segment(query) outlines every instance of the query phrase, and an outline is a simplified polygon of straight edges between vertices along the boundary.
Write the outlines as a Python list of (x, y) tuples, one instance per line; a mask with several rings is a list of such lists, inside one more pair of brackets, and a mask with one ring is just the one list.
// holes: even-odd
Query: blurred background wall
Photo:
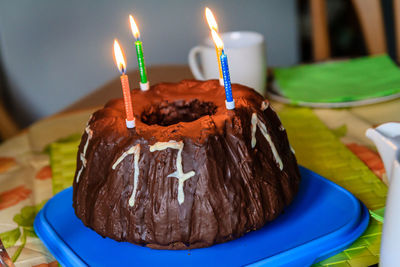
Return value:
[[(359, 16), (356, 11), (354, 0), (323, 0), (326, 4), (330, 52), (331, 58), (348, 58), (364, 56), (368, 54), (366, 42), (362, 32), (362, 28)], [(312, 26), (310, 4), (311, 0), (297, 0), (297, 11), (300, 47), (300, 62), (313, 62), (312, 49), (312, 34), (311, 30)], [(393, 0), (375, 0), (380, 5), (382, 14), (387, 48), (387, 52), (391, 58), (395, 61), (398, 56), (396, 53), (395, 33)], [(373, 1), (364, 1), (366, 7), (369, 3), (373, 3)], [(370, 9), (374, 9), (373, 4)], [(371, 19), (372, 23), (375, 20)]]
[(91, 92), (109, 80), (118, 76), (112, 57), (112, 45), (114, 37), (119, 39), (127, 57), (128, 69), (136, 68), (136, 57), (127, 15), (131, 13), (135, 16), (141, 32), (144, 45), (145, 59), (148, 65), (167, 64), (187, 64), (188, 51), (208, 35), (208, 29), (203, 14), (205, 6), (209, 6), (217, 17), (221, 31), (246, 30), (258, 31), (265, 36), (267, 45), (267, 58), (269, 66), (287, 66), (299, 62), (299, 48), (296, 4), (296, 0), (216, 0), (212, 1), (182, 0), (159, 1), (155, 0), (86, 1), (36, 0), (19, 0), (17, 1), (0, 1), (0, 63), (6, 78), (7, 87), (6, 98), (19, 123), (25, 126), (37, 119), (59, 111), (81, 97)]

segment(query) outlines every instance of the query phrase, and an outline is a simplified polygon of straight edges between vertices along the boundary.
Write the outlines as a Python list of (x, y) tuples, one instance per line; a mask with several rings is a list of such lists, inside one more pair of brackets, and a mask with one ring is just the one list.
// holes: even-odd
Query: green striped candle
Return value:
[(143, 53), (142, 42), (138, 40), (138, 41), (135, 42), (137, 56), (138, 60), (138, 64), (140, 73), (140, 77), (141, 83), (147, 83), (147, 76), (144, 59)]
[(145, 91), (149, 89), (149, 81), (148, 81), (143, 52), (143, 48), (142, 43), (140, 40), (140, 33), (136, 23), (132, 15), (129, 16), (130, 22), (132, 33), (135, 39), (136, 39), (135, 44), (138, 62), (139, 71), (140, 75), (140, 86), (141, 90)]

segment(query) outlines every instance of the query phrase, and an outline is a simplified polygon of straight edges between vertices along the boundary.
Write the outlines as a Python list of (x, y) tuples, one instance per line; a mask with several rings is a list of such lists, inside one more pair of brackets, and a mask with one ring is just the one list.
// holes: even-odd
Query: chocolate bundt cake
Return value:
[(248, 232), (262, 227), (269, 221), (275, 219), (292, 200), (298, 189), (300, 177), (295, 156), (289, 144), (286, 132), (277, 115), (266, 100), (252, 89), (238, 84), (232, 84), (236, 107), (233, 111), (225, 108), (225, 92), (217, 80), (203, 81), (186, 80), (179, 83), (162, 83), (151, 87), (149, 91), (131, 90), (133, 109), (136, 120), (136, 128), (130, 129), (126, 128), (124, 104), (122, 99), (112, 100), (101, 109), (95, 112), (89, 121), (81, 140), (77, 160), (77, 168), (73, 185), (73, 206), (77, 215), (83, 223), (105, 237), (160, 249), (183, 249), (204, 247), (238, 238)]

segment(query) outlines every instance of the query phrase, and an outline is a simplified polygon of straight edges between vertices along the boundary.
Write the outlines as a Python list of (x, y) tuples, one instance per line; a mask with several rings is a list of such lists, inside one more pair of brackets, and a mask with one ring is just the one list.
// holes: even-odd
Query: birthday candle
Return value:
[(227, 57), (223, 49), (220, 57), (221, 66), (223, 74), (224, 83), (226, 96), (226, 101), (229, 102), (233, 102), (232, 90), (231, 85), (229, 70), (228, 62)]
[[(206, 18), (209, 25), (210, 31), (215, 30), (217, 33), (218, 31), (218, 25), (214, 16), (211, 10), (207, 7), (205, 9)], [(222, 71), (220, 58), (222, 50), (217, 47), (217, 45), (215, 45), (216, 52), (218, 65), (219, 73), (219, 77), (220, 85), (224, 87), (224, 83)]]
[(121, 82), (124, 99), (125, 108), (126, 116), (126, 124), (127, 128), (134, 128), (135, 126), (135, 119), (133, 115), (131, 96), (130, 92), (128, 76), (126, 74), (126, 65), (122, 50), (117, 40), (115, 38), (114, 43), (114, 56), (116, 63), (117, 67), (121, 74), (120, 78)]
[(221, 54), (220, 58), (221, 66), (224, 82), (225, 93), (226, 97), (226, 101), (225, 101), (227, 110), (228, 109), (233, 109), (235, 108), (235, 104), (232, 93), (232, 90), (230, 78), (227, 56), (224, 51), (223, 47), (223, 43), (221, 39), (215, 30), (212, 30), (212, 36), (215, 43), (218, 48), (221, 49)]
[(135, 44), (137, 56), (140, 75), (140, 86), (141, 90), (145, 91), (149, 89), (149, 83), (147, 77), (147, 73), (146, 71), (144, 57), (143, 52), (143, 48), (142, 43), (140, 39), (140, 33), (136, 23), (132, 15), (129, 15), (131, 30), (134, 37), (136, 39)]

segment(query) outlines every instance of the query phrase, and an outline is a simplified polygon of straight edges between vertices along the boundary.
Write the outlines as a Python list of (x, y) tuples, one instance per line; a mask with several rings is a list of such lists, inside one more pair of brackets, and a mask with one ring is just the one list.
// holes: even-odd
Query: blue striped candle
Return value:
[(226, 99), (225, 103), (227, 109), (231, 110), (235, 108), (235, 103), (233, 99), (232, 92), (232, 90), (230, 78), (229, 69), (227, 57), (224, 51), (224, 47), (222, 39), (219, 36), (217, 32), (213, 29), (211, 29), (212, 37), (217, 48), (221, 50), (221, 54), (219, 58), (221, 64), (221, 68), (223, 76), (224, 84)]
[(220, 58), (222, 72), (223, 76), (225, 92), (226, 96), (226, 105), (227, 109), (234, 109), (235, 107), (235, 105), (232, 94), (232, 90), (230, 76), (229, 72), (228, 59), (223, 49)]

